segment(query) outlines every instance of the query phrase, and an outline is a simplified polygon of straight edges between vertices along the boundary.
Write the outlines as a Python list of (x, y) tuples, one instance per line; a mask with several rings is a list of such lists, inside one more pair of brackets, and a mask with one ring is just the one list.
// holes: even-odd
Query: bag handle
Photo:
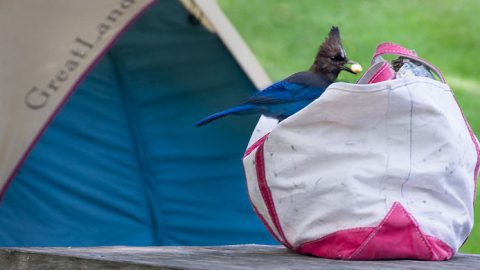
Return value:
[(445, 83), (445, 79), (439, 69), (432, 64), (418, 57), (415, 51), (407, 49), (397, 44), (389, 42), (385, 42), (378, 45), (372, 59), (372, 64), (376, 63), (382, 60), (381, 56), (386, 54), (402, 56), (416, 61), (421, 63), (426, 66), (437, 75), (441, 82)]
[(369, 68), (357, 82), (357, 84), (371, 84), (393, 79), (395, 77), (395, 73), (388, 62), (384, 60), (376, 62)]

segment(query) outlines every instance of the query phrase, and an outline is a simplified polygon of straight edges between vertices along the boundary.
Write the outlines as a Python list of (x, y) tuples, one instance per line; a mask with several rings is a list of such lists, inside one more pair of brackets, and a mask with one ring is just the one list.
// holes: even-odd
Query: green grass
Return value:
[[(350, 58), (361, 63), (363, 67), (367, 68), (376, 45), (385, 41), (395, 42), (416, 50), (418, 54), (440, 68), (446, 77), (475, 133), (480, 136), (480, 24), (478, 14), (480, 14), (480, 1), (472, 0), (414, 0), (402, 1), (378, 0), (374, 1), (332, 0), (327, 1), (313, 0), (218, 0), (225, 12), (250, 46), (273, 80), (279, 80), (294, 72), (308, 68), (319, 45), (332, 25), (338, 25), (341, 30), (342, 40)], [(476, 212), (476, 224), (468, 241), (460, 251), (480, 254), (480, 211), (478, 206)], [(340, 76), (340, 80), (352, 82), (358, 78), (348, 73)]]

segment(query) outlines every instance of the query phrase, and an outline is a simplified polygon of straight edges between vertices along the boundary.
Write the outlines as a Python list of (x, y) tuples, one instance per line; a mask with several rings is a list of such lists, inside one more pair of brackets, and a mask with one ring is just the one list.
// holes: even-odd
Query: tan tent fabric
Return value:
[(28, 0), (19, 1), (9, 0), (1, 2), (0, 15), (0, 35), (2, 39), (2, 53), (0, 53), (0, 119), (0, 185), (4, 185), (11, 177), (17, 167), (50, 119), (83, 75), (104, 50), (118, 35), (124, 27), (148, 6), (153, 0), (136, 0), (66, 1), (46, 0), (42, 1)]
[[(142, 13), (155, 0), (100, 0), (68, 1), (46, 0), (41, 1), (29, 0), (1, 0), (0, 5), (0, 33), (3, 53), (0, 53), (0, 134), (0, 187), (5, 186), (42, 132), (56, 112), (88, 70), (129, 23)], [(209, 26), (217, 33), (255, 85), (260, 88), (266, 86), (270, 81), (258, 62), (214, 0), (198, 0), (189, 2), (203, 15)]]

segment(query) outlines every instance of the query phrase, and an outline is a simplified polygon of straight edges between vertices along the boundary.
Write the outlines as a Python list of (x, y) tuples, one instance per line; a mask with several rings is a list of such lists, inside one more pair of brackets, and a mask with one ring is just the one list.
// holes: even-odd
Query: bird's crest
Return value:
[(331, 82), (335, 81), (339, 73), (343, 68), (342, 66), (347, 63), (348, 59), (342, 44), (340, 34), (339, 28), (333, 25), (331, 29), (325, 40), (321, 45), (317, 53), (313, 64), (309, 70), (318, 74), (322, 74), (328, 77)]
[(321, 56), (325, 56), (329, 57), (337, 55), (340, 53), (345, 59), (346, 57), (345, 51), (344, 49), (341, 40), (339, 28), (333, 25), (328, 35), (325, 40), (320, 47), (318, 53), (317, 52), (317, 57)]

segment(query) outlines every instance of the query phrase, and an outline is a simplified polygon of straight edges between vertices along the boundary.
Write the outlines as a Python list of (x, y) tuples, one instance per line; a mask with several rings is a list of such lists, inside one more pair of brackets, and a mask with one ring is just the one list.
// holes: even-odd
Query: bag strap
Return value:
[(411, 59), (421, 63), (427, 67), (437, 75), (441, 82), (445, 83), (445, 79), (439, 69), (432, 64), (418, 57), (415, 51), (407, 49), (397, 44), (389, 42), (385, 42), (378, 45), (372, 59), (372, 64), (378, 63), (379, 61), (383, 61), (382, 55), (396, 55)]
[(379, 61), (371, 66), (363, 75), (357, 82), (357, 84), (369, 84), (376, 83), (392, 79), (394, 78), (395, 74), (394, 70), (390, 67), (390, 65), (387, 61), (383, 60)]
[(377, 62), (380, 56), (387, 54), (395, 55), (399, 55), (407, 57), (417, 57), (417, 55), (415, 51), (411, 50), (409, 50), (397, 44), (395, 44), (390, 42), (386, 42), (378, 45), (372, 59), (372, 64)]

